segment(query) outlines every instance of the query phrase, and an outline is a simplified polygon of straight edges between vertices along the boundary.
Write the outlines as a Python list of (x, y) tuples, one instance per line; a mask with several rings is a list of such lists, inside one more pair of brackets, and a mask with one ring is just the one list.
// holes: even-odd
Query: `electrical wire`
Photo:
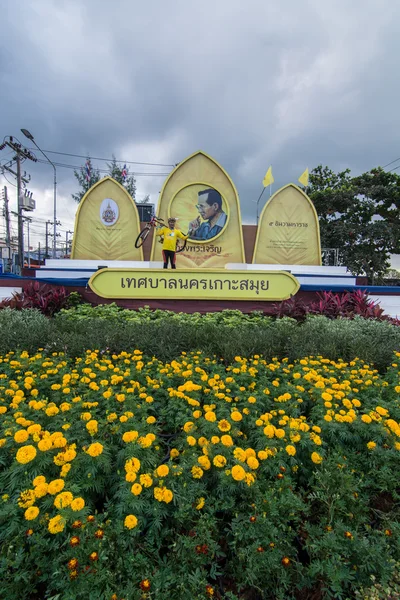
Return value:
[(400, 157), (396, 159), (383, 166), (382, 168), (387, 168), (385, 167), (389, 166), (394, 163), (400, 160)]
[[(131, 174), (136, 177), (141, 176), (153, 176), (153, 177), (157, 176), (164, 177), (169, 175), (169, 172), (164, 173), (164, 172), (160, 173), (148, 172), (132, 172)], [(79, 171), (83, 168), (82, 165), (72, 165), (67, 163), (53, 162), (54, 165), (59, 168), (63, 168), (75, 170)], [(98, 169), (96, 168), (93, 170), (102, 174), (109, 174), (109, 170), (105, 169)], [(49, 162), (43, 159), (37, 159), (38, 163), (46, 164), (50, 164)]]
[[(74, 157), (79, 158), (96, 160), (108, 162), (113, 162), (114, 158), (106, 158), (86, 156), (77, 154), (46, 150), (43, 152), (65, 156)], [(133, 161), (119, 160), (115, 159), (117, 163), (128, 164), (134, 164), (150, 166), (170, 167), (174, 167), (177, 165), (173, 164), (155, 163), (147, 162)], [(37, 148), (27, 148), (34, 151), (38, 149)]]

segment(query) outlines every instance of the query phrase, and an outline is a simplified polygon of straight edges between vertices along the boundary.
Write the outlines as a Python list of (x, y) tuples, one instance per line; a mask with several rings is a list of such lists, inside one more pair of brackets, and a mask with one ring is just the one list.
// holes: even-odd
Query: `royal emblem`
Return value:
[(108, 203), (107, 207), (103, 212), (102, 217), (105, 222), (110, 224), (114, 222), (116, 218), (116, 214), (114, 210), (112, 210), (112, 209), (109, 203)]
[(103, 224), (108, 227), (112, 226), (117, 222), (119, 215), (119, 209), (117, 203), (113, 199), (109, 198), (105, 198), (102, 202), (100, 208), (100, 219)]

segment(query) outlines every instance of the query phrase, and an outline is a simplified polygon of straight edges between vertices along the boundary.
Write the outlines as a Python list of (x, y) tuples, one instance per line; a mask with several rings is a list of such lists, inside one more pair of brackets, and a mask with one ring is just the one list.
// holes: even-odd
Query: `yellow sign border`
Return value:
[(224, 201), (226, 210), (227, 218), (226, 222), (224, 226), (220, 232), (210, 240), (195, 240), (188, 237), (188, 243), (203, 244), (208, 244), (212, 243), (225, 231), (230, 219), (230, 207), (225, 197), (216, 187), (211, 184), (203, 182), (193, 182), (185, 185), (176, 192), (171, 199), (169, 203), (167, 211), (168, 217), (172, 216), (171, 215), (171, 206), (177, 195), (183, 190), (194, 185), (202, 185), (207, 186), (216, 190), (220, 194)]
[[(161, 202), (163, 195), (168, 183), (172, 177), (180, 167), (191, 159), (198, 155), (202, 155), (213, 163), (224, 173), (232, 187), (237, 209), (239, 221), (239, 238), (238, 242), (240, 246), (240, 252), (242, 256), (241, 262), (245, 263), (245, 252), (242, 223), (241, 210), (238, 192), (232, 179), (224, 168), (212, 157), (202, 150), (195, 151), (176, 165), (166, 178), (159, 194), (157, 205), (157, 216), (159, 216), (161, 206)], [(156, 243), (155, 236), (153, 236), (151, 251), (150, 256), (152, 261), (155, 261), (156, 247)], [(207, 269), (207, 271), (211, 271), (211, 269)], [(168, 208), (167, 213), (168, 215)]]
[[(138, 229), (138, 233), (134, 235), (139, 235), (141, 229), (140, 224), (140, 218), (138, 210), (136, 204), (134, 200), (127, 191), (126, 188), (113, 178), (109, 176), (105, 176), (89, 188), (89, 189), (84, 195), (79, 203), (76, 214), (75, 213), (74, 229), (75, 233), (77, 231), (78, 221), (80, 212), (85, 201), (94, 189), (108, 180), (120, 187), (130, 201), (136, 212)], [(75, 256), (74, 255), (75, 249), (75, 241), (76, 237), (74, 234), (71, 249), (71, 257)], [(140, 246), (141, 261), (145, 260), (144, 259), (143, 252), (143, 248)]]
[[(268, 302), (285, 300), (295, 295), (300, 290), (300, 283), (290, 272), (273, 270), (267, 271), (210, 269), (209, 270), (199, 269), (165, 270), (167, 269), (132, 269), (120, 267), (121, 268), (104, 268), (97, 271), (93, 274), (89, 280), (88, 285), (95, 294), (103, 298), (110, 299), (163, 300), (194, 300), (198, 301), (207, 300), (260, 301)], [(222, 290), (215, 290), (216, 294), (210, 294), (204, 293), (204, 288), (196, 299), (184, 292), (187, 288), (179, 290), (165, 287), (165, 298), (161, 298), (150, 294), (145, 296), (131, 296), (112, 294), (100, 294), (94, 284), (94, 280), (103, 274), (119, 272), (128, 276), (135, 274), (143, 276), (139, 279), (150, 277), (156, 275), (162, 275), (164, 279), (176, 280), (183, 278), (185, 274), (193, 276), (199, 281), (201, 280), (205, 281), (213, 275), (218, 275), (222, 278), (243, 276), (248, 278), (255, 277), (266, 277), (275, 279), (279, 277), (283, 277), (291, 279), (294, 285), (293, 292), (286, 295), (277, 295), (273, 297), (259, 297), (259, 290), (252, 295), (245, 297), (234, 295), (224, 295)], [(173, 294), (174, 291), (182, 293)], [(151, 292), (151, 288), (145, 291)], [(252, 290), (245, 290), (249, 292)]]
[[(310, 205), (312, 209), (317, 227), (317, 231), (319, 254), (319, 266), (322, 265), (321, 248), (320, 232), (318, 215), (315, 208), (314, 204), (311, 200), (303, 190), (293, 183), (290, 183), (285, 185), (280, 188), (268, 199), (263, 208), (260, 215), (259, 220), (257, 227), (256, 239), (255, 242), (252, 259), (252, 264), (261, 264), (259, 263), (255, 263), (255, 259), (258, 248), (261, 226), (264, 213), (267, 208), (273, 199), (281, 192), (285, 189), (289, 187), (293, 187), (299, 191), (303, 195)], [(280, 264), (278, 263), (272, 263), (275, 264)]]

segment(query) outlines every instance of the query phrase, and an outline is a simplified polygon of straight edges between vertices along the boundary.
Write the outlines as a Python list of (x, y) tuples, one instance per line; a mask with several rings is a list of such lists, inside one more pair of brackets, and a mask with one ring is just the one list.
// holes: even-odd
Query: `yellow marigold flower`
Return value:
[(140, 476), (140, 482), (142, 486), (146, 488), (151, 487), (152, 483), (153, 485), (153, 480), (151, 476), (148, 474), (143, 474), (141, 475)]
[(226, 419), (219, 420), (218, 427), (221, 432), (226, 432), (230, 430), (231, 429), (231, 425), (230, 424)]
[(178, 449), (174, 448), (172, 448), (170, 452), (170, 456), (171, 458), (175, 458), (179, 456), (179, 454), (180, 454)]
[(372, 441), (371, 441), (367, 443), (367, 448), (370, 450), (372, 450), (376, 448), (376, 443)]
[(387, 410), (385, 408), (378, 406), (376, 408), (376, 413), (377, 411), (379, 415), (383, 416), (387, 416), (389, 414)]
[(189, 436), (185, 439), (187, 439), (187, 443), (191, 446), (197, 445), (196, 444), (196, 440), (193, 436)]
[(136, 496), (140, 495), (142, 491), (142, 485), (141, 485), (138, 483), (134, 483), (131, 488), (131, 493)]
[(98, 422), (95, 420), (91, 420), (86, 423), (86, 428), (91, 435), (93, 435), (97, 433), (98, 431)]
[(85, 502), (83, 498), (79, 497), (77, 497), (72, 501), (70, 506), (73, 511), (76, 512), (77, 512), (83, 509), (85, 505)]
[(50, 450), (52, 447), (52, 443), (50, 439), (51, 438), (44, 438), (38, 442), (38, 449), (43, 452)]
[(317, 452), (313, 452), (311, 455), (311, 459), (313, 463), (318, 464), (320, 464), (323, 460), (323, 459)]
[(237, 447), (233, 452), (234, 457), (241, 462), (245, 462), (247, 458), (246, 452), (241, 448), (239, 447)]
[(204, 437), (200, 437), (198, 440), (198, 445), (203, 448), (204, 447), (208, 446), (209, 444), (208, 439)]
[(246, 477), (246, 472), (243, 468), (243, 467), (239, 465), (236, 465), (232, 468), (231, 473), (232, 477), (237, 481), (241, 481), (245, 479)]
[(366, 414), (365, 414), (361, 416), (361, 419), (363, 422), (368, 424), (372, 422), (372, 420), (370, 416)]
[(166, 465), (164, 464), (157, 467), (156, 472), (159, 477), (166, 477), (169, 473), (169, 467)]
[(136, 516), (134, 515), (129, 515), (125, 517), (124, 524), (125, 527), (131, 530), (132, 529), (138, 526), (138, 520)]
[(59, 533), (63, 531), (65, 527), (65, 519), (60, 515), (58, 515), (49, 520), (48, 529), (50, 533), (55, 534)]
[(186, 433), (188, 433), (193, 429), (194, 425), (194, 423), (189, 421), (184, 424), (183, 429)]
[(37, 453), (37, 451), (35, 447), (31, 445), (27, 445), (20, 448), (18, 450), (16, 454), (16, 460), (21, 464), (26, 464), (32, 461), (36, 457)]
[(170, 503), (172, 501), (173, 497), (173, 492), (170, 490), (164, 487), (155, 487), (154, 490), (154, 498), (160, 502)]
[(148, 403), (152, 403), (153, 401), (153, 397), (151, 396), (146, 396), (145, 400), (147, 404)]
[(141, 465), (140, 461), (136, 457), (132, 457), (125, 462), (125, 469), (126, 473), (133, 472), (137, 473), (139, 470)]
[(225, 457), (221, 455), (216, 455), (213, 460), (214, 467), (215, 466), (221, 468), (225, 467), (225, 466), (227, 462)]
[(208, 457), (208, 456), (203, 455), (197, 458), (198, 462), (204, 470), (209, 470), (211, 467), (211, 463)]
[(55, 479), (50, 482), (48, 486), (48, 493), (52, 495), (58, 494), (60, 492), (64, 489), (65, 483), (63, 479)]
[(285, 449), (288, 455), (291, 456), (295, 456), (296, 454), (296, 450), (295, 446), (291, 445), (287, 445)]
[(204, 497), (200, 497), (196, 505), (196, 510), (200, 510), (204, 507), (205, 503), (205, 499)]
[(54, 502), (54, 506), (56, 506), (56, 508), (61, 509), (67, 507), (71, 504), (73, 500), (73, 496), (71, 492), (65, 491), (67, 492), (62, 492), (55, 497)]
[(257, 455), (260, 461), (261, 460), (266, 460), (268, 457), (268, 453), (265, 451), (262, 450), (258, 452)]
[(29, 437), (29, 435), (27, 431), (23, 429), (21, 430), (19, 430), (15, 433), (14, 438), (15, 442), (20, 443), (22, 443), (26, 441)]
[(222, 436), (221, 437), (221, 442), (224, 446), (228, 447), (233, 446), (233, 441), (231, 436), (229, 435), (224, 435)]
[(40, 476), (35, 477), (32, 483), (35, 487), (46, 483), (46, 479), (44, 476), (40, 475)]
[(92, 444), (91, 444), (86, 451), (86, 453), (93, 457), (96, 457), (103, 453), (103, 445), (97, 442)]
[(194, 479), (199, 479), (203, 477), (204, 472), (202, 468), (196, 465), (192, 467), (191, 472)]
[(18, 500), (18, 505), (22, 508), (27, 508), (33, 505), (34, 504), (36, 499), (35, 494), (33, 490), (26, 490), (22, 492), (21, 493)]
[(238, 422), (242, 420), (242, 414), (238, 411), (236, 410), (231, 413), (231, 419), (236, 422)]
[(285, 431), (283, 429), (277, 428), (279, 429), (275, 429), (275, 436), (278, 438), (283, 438), (285, 435)]
[(246, 473), (245, 479), (245, 483), (250, 487), (255, 481), (255, 475), (252, 473)]
[(333, 398), (331, 394), (327, 392), (323, 392), (321, 395), (321, 396), (324, 401), (328, 401), (328, 402), (332, 401)]
[(269, 424), (263, 429), (264, 435), (265, 435), (269, 438), (273, 438), (275, 434), (275, 429), (273, 425)]
[(202, 413), (200, 410), (197, 410), (193, 412), (193, 417), (197, 419), (201, 417)]
[(329, 415), (325, 415), (324, 418), (325, 421), (330, 422), (332, 421), (332, 417)]
[(30, 506), (32, 507), (27, 508), (24, 514), (25, 519), (28, 520), (32, 520), (36, 519), (39, 514), (39, 508), (35, 506)]
[(47, 494), (48, 490), (48, 484), (46, 483), (42, 483), (35, 487), (34, 490), (35, 495), (38, 499), (45, 496)]
[(139, 434), (137, 431), (128, 431), (123, 434), (122, 439), (125, 443), (129, 443), (134, 441), (138, 438)]
[(7, 411), (7, 407), (3, 406), (0, 406), (0, 414), (5, 414)]
[(146, 420), (146, 421), (148, 424), (152, 424), (156, 423), (156, 418), (153, 416), (149, 416)]
[(215, 422), (216, 420), (216, 416), (214, 412), (213, 411), (209, 411), (205, 413), (205, 417), (204, 417), (207, 421), (211, 422)]
[(322, 441), (320, 437), (321, 436), (315, 435), (312, 438), (312, 440), (315, 444), (320, 446), (321, 444), (322, 446)]
[(259, 466), (259, 461), (253, 456), (249, 456), (246, 461), (248, 466), (252, 469), (254, 470), (258, 468)]
[(131, 471), (132, 472), (127, 472), (126, 476), (125, 477), (126, 481), (129, 482), (133, 483), (137, 478), (137, 474), (135, 472)]

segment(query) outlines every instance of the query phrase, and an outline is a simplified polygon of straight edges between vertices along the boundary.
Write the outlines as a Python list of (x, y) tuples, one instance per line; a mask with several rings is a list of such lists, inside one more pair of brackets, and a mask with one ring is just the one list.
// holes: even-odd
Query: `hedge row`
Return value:
[(38, 347), (50, 351), (63, 351), (70, 356), (76, 356), (89, 349), (109, 350), (113, 352), (127, 351), (140, 347), (146, 355), (156, 357), (162, 360), (171, 360), (184, 351), (201, 351), (223, 357), (225, 361), (232, 361), (236, 355), (249, 356), (261, 353), (266, 359), (287, 357), (290, 361), (305, 356), (321, 354), (332, 360), (340, 359), (349, 360), (358, 357), (382, 370), (392, 363), (393, 351), (400, 350), (400, 328), (389, 323), (360, 318), (332, 320), (322, 316), (310, 316), (302, 324), (289, 317), (275, 320), (258, 315), (239, 317), (238, 311), (229, 311), (203, 316), (189, 316), (157, 311), (156, 318), (149, 310), (133, 313), (131, 321), (117, 316), (104, 318), (91, 311), (83, 318), (74, 318), (74, 311), (64, 311), (52, 319), (48, 319), (36, 310), (16, 311), (5, 309), (0, 312), (0, 353), (22, 349), (34, 352)]

